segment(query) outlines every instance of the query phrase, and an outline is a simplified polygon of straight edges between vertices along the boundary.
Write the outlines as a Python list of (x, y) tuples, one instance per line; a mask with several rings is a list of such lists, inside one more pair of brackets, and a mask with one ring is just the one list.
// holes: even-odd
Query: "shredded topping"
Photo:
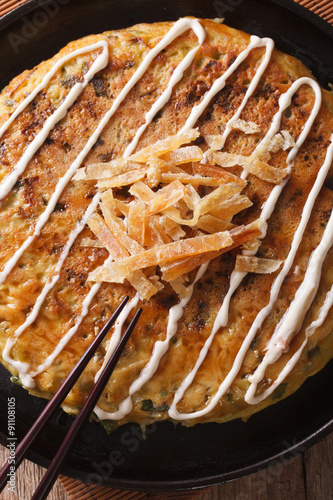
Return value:
[[(278, 100), (278, 109), (273, 117), (270, 128), (250, 157), (221, 152), (231, 130), (237, 129), (246, 134), (262, 134), (258, 124), (238, 119), (267, 68), (274, 46), (273, 40), (252, 36), (249, 44), (206, 93), (201, 102), (193, 107), (185, 124), (177, 136), (167, 138), (130, 156), (142, 135), (157, 114), (168, 101), (171, 91), (192, 63), (207, 34), (198, 20), (186, 18), (176, 22), (158, 44), (149, 51), (99, 123), (84, 147), (59, 182), (45, 210), (39, 217), (34, 231), (7, 262), (0, 274), (0, 284), (4, 281), (46, 224), (61, 194), (74, 175), (76, 180), (96, 180), (99, 190), (84, 215), (72, 232), (61, 254), (52, 278), (46, 283), (33, 308), (27, 315), (25, 321), (6, 342), (2, 355), (4, 360), (18, 371), (23, 384), (28, 387), (34, 387), (34, 377), (46, 370), (79, 329), (100, 287), (100, 282), (94, 284), (82, 302), (81, 311), (52, 353), (32, 373), (28, 364), (12, 358), (11, 351), (21, 334), (34, 322), (47, 295), (60, 278), (61, 269), (74, 242), (88, 221), (97, 239), (84, 238), (81, 245), (108, 249), (109, 256), (104, 265), (94, 271), (96, 280), (129, 281), (138, 292), (132, 300), (113, 334), (104, 362), (108, 359), (129, 313), (139, 303), (139, 297), (147, 299), (163, 288), (167, 281), (181, 299), (170, 311), (165, 341), (156, 342), (150, 359), (129, 389), (129, 396), (120, 403), (118, 412), (108, 413), (96, 406), (95, 413), (102, 419), (121, 420), (132, 410), (132, 397), (155, 373), (191, 297), (195, 285), (203, 276), (210, 260), (230, 249), (242, 246), (242, 255), (238, 256), (235, 269), (210, 334), (204, 344), (194, 367), (176, 391), (168, 413), (174, 420), (187, 420), (207, 414), (217, 405), (237, 376), (252, 342), (275, 304), (283, 282), (290, 270), (301, 242), (314, 205), (331, 167), (333, 156), (333, 135), (323, 164), (306, 201), (298, 228), (294, 234), (290, 251), (271, 287), (269, 303), (259, 312), (242, 342), (228, 374), (203, 409), (187, 413), (178, 412), (177, 407), (205, 359), (217, 331), (228, 324), (230, 300), (246, 272), (276, 272), (282, 262), (254, 257), (266, 232), (270, 216), (292, 170), (296, 154), (308, 136), (321, 107), (322, 91), (313, 78), (299, 77)], [(167, 87), (146, 115), (146, 121), (137, 131), (124, 153), (124, 157), (109, 163), (96, 164), (79, 169), (108, 122), (159, 52), (189, 28), (197, 35), (198, 43), (176, 67)], [(262, 383), (267, 367), (278, 359), (297, 333), (314, 298), (321, 274), (321, 267), (332, 244), (333, 214), (310, 260), (304, 279), (288, 309), (266, 347), (266, 354), (256, 370), (248, 379), (249, 385), (244, 400), (250, 404), (257, 404), (270, 395), (291, 371), (300, 357), (308, 339), (324, 321), (332, 307), (332, 289), (328, 292), (316, 319), (305, 329), (305, 340), (276, 379), (256, 397), (257, 385)], [(85, 76), (83, 83), (77, 83), (32, 141), (11, 173), (0, 184), (0, 200), (7, 196), (44, 140), (95, 74), (105, 68), (109, 59), (108, 42), (103, 39), (95, 44), (83, 47), (59, 59), (33, 91), (17, 107), (10, 117), (0, 128), (0, 138), (10, 125), (66, 62), (82, 54), (102, 49)], [(213, 165), (201, 164), (203, 153), (193, 142), (200, 134), (193, 128), (211, 101), (225, 85), (227, 80), (254, 48), (266, 47), (263, 57), (235, 115), (225, 123), (224, 135), (204, 136), (211, 151), (205, 154)], [(224, 169), (236, 165), (243, 166), (242, 178), (246, 178), (247, 172), (275, 185), (262, 208), (260, 219), (246, 226), (235, 226), (231, 221), (234, 214), (251, 206), (251, 202), (242, 191), (247, 182)], [(287, 130), (281, 130), (281, 119), (298, 89), (304, 85), (311, 87), (315, 96), (312, 110), (296, 140)], [(269, 166), (270, 153), (290, 149), (286, 161), (288, 169)], [(201, 265), (194, 279), (187, 274)], [(101, 198), (100, 208), (95, 209)]]
[(244, 168), (248, 172), (255, 175), (262, 180), (275, 184), (280, 184), (288, 175), (288, 168), (276, 168), (261, 160), (256, 155), (247, 156), (236, 154), (222, 152), (210, 151), (208, 153), (208, 160), (214, 164), (220, 165), (221, 167), (226, 168), (232, 167), (238, 165)]
[(236, 259), (236, 264), (235, 269), (239, 272), (252, 273), (265, 274), (269, 274), (274, 272), (279, 269), (283, 261), (270, 259), (261, 258), (254, 256), (238, 255)]
[[(84, 240), (83, 245), (107, 248), (112, 259), (89, 274), (89, 281), (123, 283), (126, 278), (138, 292), (141, 298), (147, 300), (165, 286), (165, 282), (170, 282), (174, 290), (182, 297), (185, 281), (189, 272), (224, 252), (241, 245), (260, 236), (260, 220), (246, 226), (236, 226), (230, 222), (234, 215), (252, 205), (251, 201), (242, 192), (247, 183), (242, 179), (218, 166), (199, 163), (204, 154), (198, 146), (188, 145), (198, 137), (198, 130), (192, 129), (185, 133), (169, 137), (139, 151), (128, 158), (90, 166), (80, 170), (76, 180), (95, 179), (101, 194), (100, 212), (93, 215), (88, 223), (98, 240)], [(119, 193), (119, 189), (126, 186), (128, 191)]]

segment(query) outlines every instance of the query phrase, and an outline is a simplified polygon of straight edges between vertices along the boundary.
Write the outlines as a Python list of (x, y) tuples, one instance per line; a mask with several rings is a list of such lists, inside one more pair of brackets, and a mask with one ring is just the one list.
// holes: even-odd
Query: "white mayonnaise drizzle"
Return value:
[(42, 229), (48, 220), (56, 205), (64, 189), (98, 139), (104, 128), (117, 110), (127, 95), (130, 91), (143, 75), (153, 60), (159, 52), (184, 32), (193, 27), (200, 35), (200, 40), (202, 39), (202, 35), (197, 25), (201, 26), (198, 20), (186, 19), (181, 19), (175, 24), (164, 38), (147, 54), (142, 62), (115, 100), (111, 108), (105, 115), (83, 149), (62, 178), (58, 182), (55, 191), (51, 197), (46, 210), (39, 218), (34, 231), (8, 261), (0, 275), (0, 284), (2, 284), (5, 280), (27, 248), (31, 245), (35, 238), (39, 236)]
[[(150, 380), (158, 368), (160, 361), (169, 348), (169, 343), (171, 339), (177, 332), (178, 322), (182, 316), (185, 307), (191, 299), (196, 282), (201, 279), (208, 267), (208, 263), (201, 265), (194, 280), (191, 285), (187, 287), (185, 297), (181, 299), (179, 303), (174, 306), (170, 309), (167, 330), (167, 334), (165, 340), (156, 342), (154, 346), (152, 356), (147, 364), (141, 372), (139, 377), (131, 384), (129, 391), (129, 396), (120, 403), (118, 411), (112, 413), (104, 411), (98, 407), (93, 410), (99, 418), (102, 419), (118, 420), (122, 419), (132, 410), (133, 406), (132, 397), (137, 391), (141, 389), (146, 382)], [(108, 356), (109, 358), (113, 352), (108, 352)], [(113, 345), (113, 351), (114, 349), (116, 345)]]
[[(39, 234), (53, 211), (63, 190), (97, 140), (104, 127), (119, 107), (129, 92), (144, 74), (155, 57), (176, 38), (189, 29), (193, 29), (199, 39), (199, 46), (193, 49), (189, 53), (175, 70), (171, 78), (172, 82), (156, 103), (155, 114), (150, 113), (146, 118), (146, 127), (155, 115), (167, 101), (166, 99), (173, 87), (181, 78), (185, 70), (192, 62), (197, 51), (204, 41), (205, 32), (198, 20), (188, 19), (181, 19), (176, 23), (162, 40), (149, 52), (115, 100), (111, 108), (105, 115), (84, 148), (68, 170), (64, 177), (60, 179), (45, 211), (39, 219), (33, 233), (7, 262), (4, 269), (0, 274), (0, 284), (4, 282), (7, 277), (25, 251)], [(53, 361), (76, 332), (89, 310), (89, 306), (101, 287), (101, 283), (95, 283), (83, 303), (82, 310), (74, 325), (61, 341), (55, 350), (38, 369), (34, 374), (27, 375), (28, 367), (17, 361), (15, 367), (19, 372), (22, 382), (28, 387), (34, 386), (33, 377), (51, 365)], [(13, 119), (25, 108), (38, 93), (36, 90), (25, 100), (15, 112), (16, 114)], [(7, 361), (13, 365), (14, 360), (10, 361), (9, 353), (16, 340), (17, 331), (12, 340), (12, 345), (8, 346)], [(138, 133), (129, 146), (127, 151), (134, 150), (139, 139)], [(58, 61), (57, 70), (67, 61), (67, 56)], [(83, 53), (89, 50), (89, 46), (81, 49), (79, 53)], [(103, 67), (107, 65), (108, 57), (107, 51), (106, 63)], [(101, 42), (108, 48), (107, 42)], [(54, 69), (49, 79), (55, 74)], [(95, 45), (90, 47), (96, 48)], [(40, 91), (42, 87), (37, 89)]]
[(107, 363), (121, 339), (122, 329), (131, 311), (138, 305), (140, 298), (138, 292), (131, 301), (127, 303), (121, 312), (114, 326), (114, 331), (111, 338), (110, 338), (109, 342), (102, 366), (95, 376), (95, 384), (103, 371)]
[[(273, 285), (272, 290), (276, 284), (276, 295), (267, 307), (262, 309), (258, 315), (234, 360), (232, 368), (207, 406), (202, 410), (188, 414), (180, 413), (176, 407), (193, 381), (197, 372), (205, 359), (216, 334), (219, 329), (227, 324), (230, 301), (233, 294), (247, 273), (233, 271), (231, 275), (229, 289), (225, 297), (214, 324), (212, 332), (206, 341), (201, 351), (198, 359), (193, 369), (184, 380), (176, 393), (169, 411), (171, 417), (179, 420), (196, 418), (208, 413), (214, 408), (220, 399), (230, 387), (240, 369), (246, 353), (253, 339), (264, 320), (271, 311), (284, 278), (289, 271), (300, 243), (307, 221), (302, 226), (302, 220), (299, 227), (301, 235), (296, 241), (294, 236), (291, 251), (279, 276)], [(283, 113), (290, 105), (292, 97), (301, 85), (307, 84), (311, 86), (315, 93), (315, 102), (310, 115), (294, 147), (288, 155), (287, 162), (290, 169), (296, 154), (308, 135), (321, 106), (321, 90), (317, 83), (309, 78), (301, 78), (292, 85), (285, 94), (281, 95), (279, 101), (279, 109), (273, 118), (271, 126), (265, 137), (256, 149), (258, 150), (264, 145), (268, 143), (279, 130)], [(274, 187), (264, 206), (260, 216), (262, 223), (261, 227), (262, 239), (267, 233), (267, 222), (283, 189), (288, 180)], [(246, 178), (246, 174), (241, 177)]]
[(3, 359), (18, 370), (22, 381), (26, 387), (33, 387), (33, 376), (42, 371), (39, 366), (34, 375), (31, 374), (26, 375), (30, 365), (11, 359), (10, 354), (12, 348), (19, 337), (37, 318), (41, 307), (49, 292), (59, 280), (62, 267), (76, 239), (85, 227), (88, 220), (95, 211), (98, 205), (100, 196), (97, 192), (83, 217), (77, 224), (75, 228), (71, 233), (56, 265), (55, 272), (50, 280), (45, 284), (41, 293), (38, 297), (32, 310), (27, 317), (25, 321), (16, 331), (12, 338), (8, 338), (3, 353)]
[[(266, 369), (268, 366), (278, 360), (282, 354), (288, 350), (289, 344), (293, 336), (297, 334), (314, 299), (318, 289), (321, 276), (321, 271), (324, 260), (333, 244), (333, 211), (320, 242), (310, 257), (307, 269), (302, 283), (298, 289), (292, 302), (277, 326), (267, 346), (267, 351), (261, 363), (254, 373), (248, 379), (251, 384), (246, 394), (245, 399), (249, 404), (255, 404), (264, 398), (261, 396), (255, 397), (256, 390), (259, 383), (264, 377)], [(331, 143), (327, 151), (325, 162), (322, 168), (319, 172), (313, 188), (304, 207), (305, 220), (309, 220), (314, 202), (318, 195), (320, 190), (324, 183), (333, 160), (333, 134), (331, 138)]]
[[(279, 109), (273, 118), (270, 128), (265, 136), (255, 150), (254, 154), (260, 152), (280, 129), (283, 112), (289, 107), (293, 96), (301, 86), (306, 84), (312, 87), (315, 93), (315, 102), (310, 115), (295, 145), (288, 154), (287, 163), (290, 172), (296, 155), (309, 133), (320, 108), (322, 100), (321, 90), (317, 82), (307, 77), (303, 77), (295, 81), (285, 94), (281, 95), (279, 101)], [(228, 314), (231, 298), (247, 273), (240, 272), (235, 270), (231, 273), (229, 288), (216, 318), (217, 328), (216, 332), (220, 327), (224, 327), (228, 322)], [(261, 224), (261, 240), (267, 235), (267, 222), (271, 216), (278, 200), (288, 180), (287, 179), (279, 185), (274, 186), (267, 200), (264, 205), (260, 216)], [(252, 252), (248, 251), (242, 253), (248, 255), (255, 255), (257, 250)], [(247, 179), (247, 172), (244, 170), (241, 177)]]
[(305, 339), (299, 348), (288, 361), (285, 366), (276, 379), (260, 396), (255, 397), (250, 394), (249, 393), (250, 387), (245, 398), (249, 404), (255, 404), (259, 403), (271, 395), (275, 390), (285, 379), (295, 367), (301, 356), (305, 347), (308, 343), (308, 339), (312, 336), (317, 329), (322, 326), (328, 315), (333, 305), (333, 286), (326, 296), (324, 303), (320, 309), (317, 319), (312, 322), (305, 330)]
[[(155, 57), (174, 40), (186, 31), (192, 28), (198, 39), (198, 45), (192, 49), (174, 71), (166, 88), (145, 116), (145, 122), (138, 130), (123, 155), (127, 157), (135, 150), (142, 135), (152, 121), (157, 112), (163, 108), (170, 98), (174, 87), (181, 79), (185, 71), (193, 61), (207, 34), (197, 19), (180, 19), (151, 51), (150, 50), (105, 115), (83, 149), (64, 176), (59, 182), (46, 210), (38, 219), (34, 232), (8, 262), (0, 275), (0, 283), (2, 283), (48, 220), (63, 190), (97, 140), (105, 126), (134, 86), (144, 74)], [(232, 368), (206, 408), (195, 413), (185, 414), (178, 412), (177, 405), (192, 382), (207, 354), (217, 331), (227, 324), (230, 298), (246, 274), (234, 271), (231, 276), (230, 287), (215, 321), (212, 332), (201, 351), (195, 366), (177, 391), (169, 411), (170, 417), (179, 420), (197, 418), (210, 412), (230, 386), (237, 375), (250, 344), (274, 305), (284, 279), (292, 265), (315, 201), (326, 177), (333, 148), (331, 143), (328, 154), (303, 210), (302, 217), (291, 246), (291, 251), (273, 285), (269, 304), (259, 312), (236, 357)], [(59, 60), (32, 93), (22, 102), (0, 130), (0, 137), (19, 114), (47, 84), (65, 62), (82, 53), (102, 47), (103, 51), (94, 62), (81, 87), (75, 86), (62, 104), (63, 108), (58, 110), (46, 121), (42, 130), (28, 147), (15, 169), (0, 186), (0, 200), (6, 196), (26, 167), (28, 162), (46, 138), (49, 132), (59, 120), (65, 116), (66, 111), (98, 69), (98, 64), (106, 66), (108, 60), (107, 41), (102, 41), (74, 52)], [(294, 318), (294, 314), (299, 315), (290, 327), (284, 323), (278, 325), (266, 355), (266, 366), (259, 367), (251, 379), (252, 386), (246, 397), (251, 402), (262, 371), (281, 351), (280, 337), (284, 339), (284, 346), (304, 319), (306, 312), (301, 305), (305, 293), (309, 308), (318, 287), (316, 280), (327, 252), (332, 244), (333, 215), (331, 217), (322, 240), (312, 255), (305, 278), (285, 316)], [(81, 312), (72, 327), (45, 361), (34, 373), (28, 374), (29, 366), (9, 358), (10, 351), (19, 335), (34, 321), (47, 294), (59, 278), (61, 267), (78, 234), (83, 228), (93, 201), (81, 222), (72, 233), (58, 263), (55, 274), (45, 286), (34, 307), (24, 323), (7, 342), (4, 352), (4, 359), (18, 369), (22, 381), (26, 387), (34, 387), (33, 378), (51, 365), (56, 357), (76, 332), (87, 314), (92, 301), (101, 287), (100, 283), (94, 284), (83, 302)], [(223, 135), (223, 145), (232, 129), (233, 123), (238, 119), (257, 86), (269, 63), (274, 46), (274, 40), (252, 36), (248, 47), (240, 53), (234, 62), (221, 77), (216, 80), (201, 102), (193, 108), (181, 132), (192, 128), (216, 94), (224, 88), (227, 79), (255, 48), (266, 47), (266, 51), (237, 111), (227, 123)], [(167, 352), (170, 340), (176, 333), (179, 320), (193, 293), (194, 285), (203, 275), (209, 263), (201, 266), (193, 283), (188, 287), (186, 296), (170, 310), (166, 339), (155, 343), (151, 359), (130, 387), (128, 397), (120, 403), (118, 411), (113, 413), (105, 412), (96, 406), (95, 412), (100, 419), (123, 419), (133, 408), (132, 397), (155, 373), (163, 356)], [(321, 105), (321, 91), (319, 85), (311, 78), (299, 78), (279, 100), (279, 108), (266, 135), (254, 152), (260, 152), (279, 130), (283, 112), (288, 107), (295, 92), (303, 85), (310, 85), (315, 92), (315, 102), (310, 115), (295, 145), (288, 154), (287, 163), (290, 173), (296, 155), (310, 131)], [(333, 303), (333, 288), (328, 294), (316, 320), (306, 329), (306, 338), (301, 347), (289, 361), (279, 377), (266, 392), (266, 398), (287, 375), (296, 364), (307, 341), (318, 326), (322, 325)], [(120, 315), (109, 343), (103, 366), (96, 376), (96, 381), (119, 340), (123, 326), (131, 310), (137, 306), (140, 297), (136, 294)], [(266, 234), (268, 220), (287, 181), (274, 187), (262, 210), (262, 239)], [(245, 170), (241, 177), (248, 177)], [(112, 260), (110, 255), (106, 262)]]
[(182, 79), (184, 72), (192, 63), (196, 54), (200, 48), (205, 39), (206, 35), (205, 31), (197, 20), (193, 20), (187, 19), (180, 30), (176, 23), (171, 29), (168, 34), (152, 51), (160, 52), (163, 49), (170, 43), (170, 36), (172, 40), (175, 32), (176, 32), (178, 36), (190, 28), (194, 31), (198, 38), (198, 45), (189, 52), (174, 71), (165, 90), (147, 113), (145, 117), (145, 123), (138, 129), (134, 138), (125, 151), (123, 156), (126, 158), (132, 154), (137, 146), (140, 138), (157, 113), (165, 106), (170, 99), (174, 86)]
[(222, 76), (216, 80), (201, 102), (192, 108), (190, 115), (180, 133), (192, 128), (193, 128), (200, 117), (204, 112), (211, 100), (225, 87), (226, 81), (247, 57), (254, 48), (266, 47), (266, 51), (265, 56), (258, 69), (255, 76), (247, 90), (240, 107), (236, 114), (231, 118), (227, 124), (223, 137), (225, 141), (232, 128), (232, 123), (238, 119), (248, 100), (254, 91), (270, 60), (273, 48), (274, 48), (274, 41), (269, 38), (264, 38), (262, 39), (256, 36), (251, 36), (250, 43), (246, 49), (239, 54), (235, 60)]
[[(240, 65), (254, 48), (266, 46), (266, 51), (265, 56), (247, 90), (240, 107), (232, 118), (228, 121), (224, 134), (224, 141), (232, 129), (232, 123), (238, 119), (248, 100), (254, 91), (258, 83), (269, 63), (274, 46), (274, 41), (268, 38), (262, 39), (252, 35), (250, 44), (236, 59), (234, 62), (220, 78), (216, 80), (201, 102), (193, 108), (183, 128), (179, 133), (186, 131), (194, 127), (197, 121), (204, 111), (214, 96), (224, 88), (227, 79)], [(97, 407), (94, 411), (100, 419), (108, 419), (117, 420), (126, 416), (131, 410), (133, 406), (131, 396), (143, 386), (153, 375), (157, 369), (161, 358), (168, 348), (170, 338), (177, 332), (177, 325), (186, 304), (183, 304), (184, 298), (179, 304), (170, 310), (168, 323), (166, 340), (162, 342), (158, 341), (154, 346), (153, 356), (140, 375), (138, 379), (135, 380), (130, 388), (128, 398), (121, 402), (118, 411), (113, 413), (106, 412)], [(135, 138), (125, 152), (127, 158), (134, 150), (136, 146)], [(194, 283), (188, 289), (192, 287), (191, 296), (193, 292), (193, 287), (197, 280), (199, 274), (202, 269), (206, 270), (208, 264), (201, 268)], [(139, 129), (137, 135), (145, 130), (147, 123), (147, 118), (146, 123)], [(193, 60), (195, 53), (190, 53), (197, 50), (193, 48), (187, 57), (191, 56), (191, 61)], [(156, 114), (161, 107), (156, 107)], [(177, 76), (177, 82), (181, 79)], [(150, 111), (146, 116), (150, 116)], [(202, 43), (199, 37), (199, 43)]]
[(20, 176), (25, 170), (29, 162), (37, 151), (43, 144), (51, 131), (59, 121), (65, 117), (68, 110), (73, 104), (95, 74), (105, 68), (108, 62), (108, 42), (105, 40), (75, 51), (60, 59), (57, 63), (47, 74), (42, 81), (28, 97), (22, 102), (11, 116), (3, 125), (0, 130), (0, 137), (18, 115), (49, 82), (59, 68), (63, 66), (66, 62), (81, 54), (103, 48), (102, 52), (96, 59), (89, 70), (84, 77), (83, 82), (76, 83), (72, 88), (62, 103), (51, 116), (47, 118), (41, 130), (36, 136), (26, 149), (11, 173), (1, 182), (0, 189), (0, 200), (4, 199), (12, 189)]

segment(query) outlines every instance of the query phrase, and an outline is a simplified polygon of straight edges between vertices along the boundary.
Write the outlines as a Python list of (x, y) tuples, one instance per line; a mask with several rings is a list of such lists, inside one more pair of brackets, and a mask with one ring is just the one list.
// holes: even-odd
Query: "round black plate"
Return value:
[[(189, 429), (166, 422), (150, 427), (144, 441), (138, 426), (130, 423), (108, 436), (99, 424), (89, 423), (82, 434), (63, 472), (71, 477), (99, 484), (127, 489), (156, 490), (170, 490), (195, 488), (241, 477), (273, 465), (279, 461), (292, 457), (323, 437), (333, 430), (333, 400), (330, 389), (333, 378), (333, 361), (321, 372), (307, 381), (296, 394), (254, 416), (246, 423), (236, 421), (221, 425), (215, 424), (198, 425)], [(164, 2), (153, 0), (63, 0), (38, 1), (32, 0), (0, 20), (0, 53), (1, 67), (0, 88), (8, 83), (10, 79), (24, 70), (51, 56), (69, 41), (84, 35), (127, 26), (143, 21), (175, 20), (182, 16), (190, 15), (209, 18), (224, 17), (227, 24), (261, 36), (270, 36), (275, 39), (277, 47), (299, 58), (309, 67), (324, 86), (333, 81), (331, 56), (333, 33), (332, 27), (290, 0), (169, 0)], [(7, 413), (7, 397), (15, 396), (17, 413), (17, 438), (23, 436), (46, 403), (29, 395), (23, 389), (10, 383), (8, 372), (0, 366), (0, 441), (6, 445)], [(60, 410), (29, 456), (40, 465), (47, 466), (70, 425), (71, 418)]]

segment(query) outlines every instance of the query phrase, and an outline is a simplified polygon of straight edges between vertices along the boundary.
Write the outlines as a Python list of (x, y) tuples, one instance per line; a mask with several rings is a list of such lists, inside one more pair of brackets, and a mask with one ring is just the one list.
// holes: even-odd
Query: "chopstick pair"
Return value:
[[(96, 383), (85, 404), (76, 418), (54, 458), (36, 490), (31, 500), (44, 500), (50, 491), (61, 469), (68, 457), (82, 428), (90, 416), (108, 381), (130, 336), (140, 317), (143, 309), (139, 309), (133, 319), (107, 363), (101, 375)], [(15, 467), (18, 468), (27, 453), (34, 443), (82, 373), (100, 344), (130, 298), (127, 295), (121, 303), (82, 357), (78, 362), (49, 402), (31, 428), (22, 440), (16, 449), (15, 460)], [(7, 478), (10, 470), (10, 463), (7, 462), (0, 471), (0, 492), (2, 491), (7, 482)]]

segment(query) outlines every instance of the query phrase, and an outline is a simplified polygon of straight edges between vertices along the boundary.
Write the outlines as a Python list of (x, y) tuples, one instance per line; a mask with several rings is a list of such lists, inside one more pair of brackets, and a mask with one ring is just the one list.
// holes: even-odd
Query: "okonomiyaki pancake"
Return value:
[(75, 414), (83, 404), (105, 363), (138, 307), (144, 308), (140, 320), (95, 410), (95, 417), (112, 426), (134, 421), (142, 425), (165, 419), (189, 424), (245, 418), (293, 393), (309, 377), (322, 368), (333, 356), (333, 257), (332, 174), (333, 94), (320, 88), (313, 75), (300, 61), (275, 49), (272, 39), (255, 37), (210, 20), (187, 18), (171, 23), (141, 24), (127, 29), (89, 36), (71, 43), (51, 59), (16, 77), (0, 95), (0, 345), (3, 364), (11, 371), (14, 380), (39, 397), (51, 397), (126, 294), (131, 298), (116, 324), (65, 401), (64, 410)]

